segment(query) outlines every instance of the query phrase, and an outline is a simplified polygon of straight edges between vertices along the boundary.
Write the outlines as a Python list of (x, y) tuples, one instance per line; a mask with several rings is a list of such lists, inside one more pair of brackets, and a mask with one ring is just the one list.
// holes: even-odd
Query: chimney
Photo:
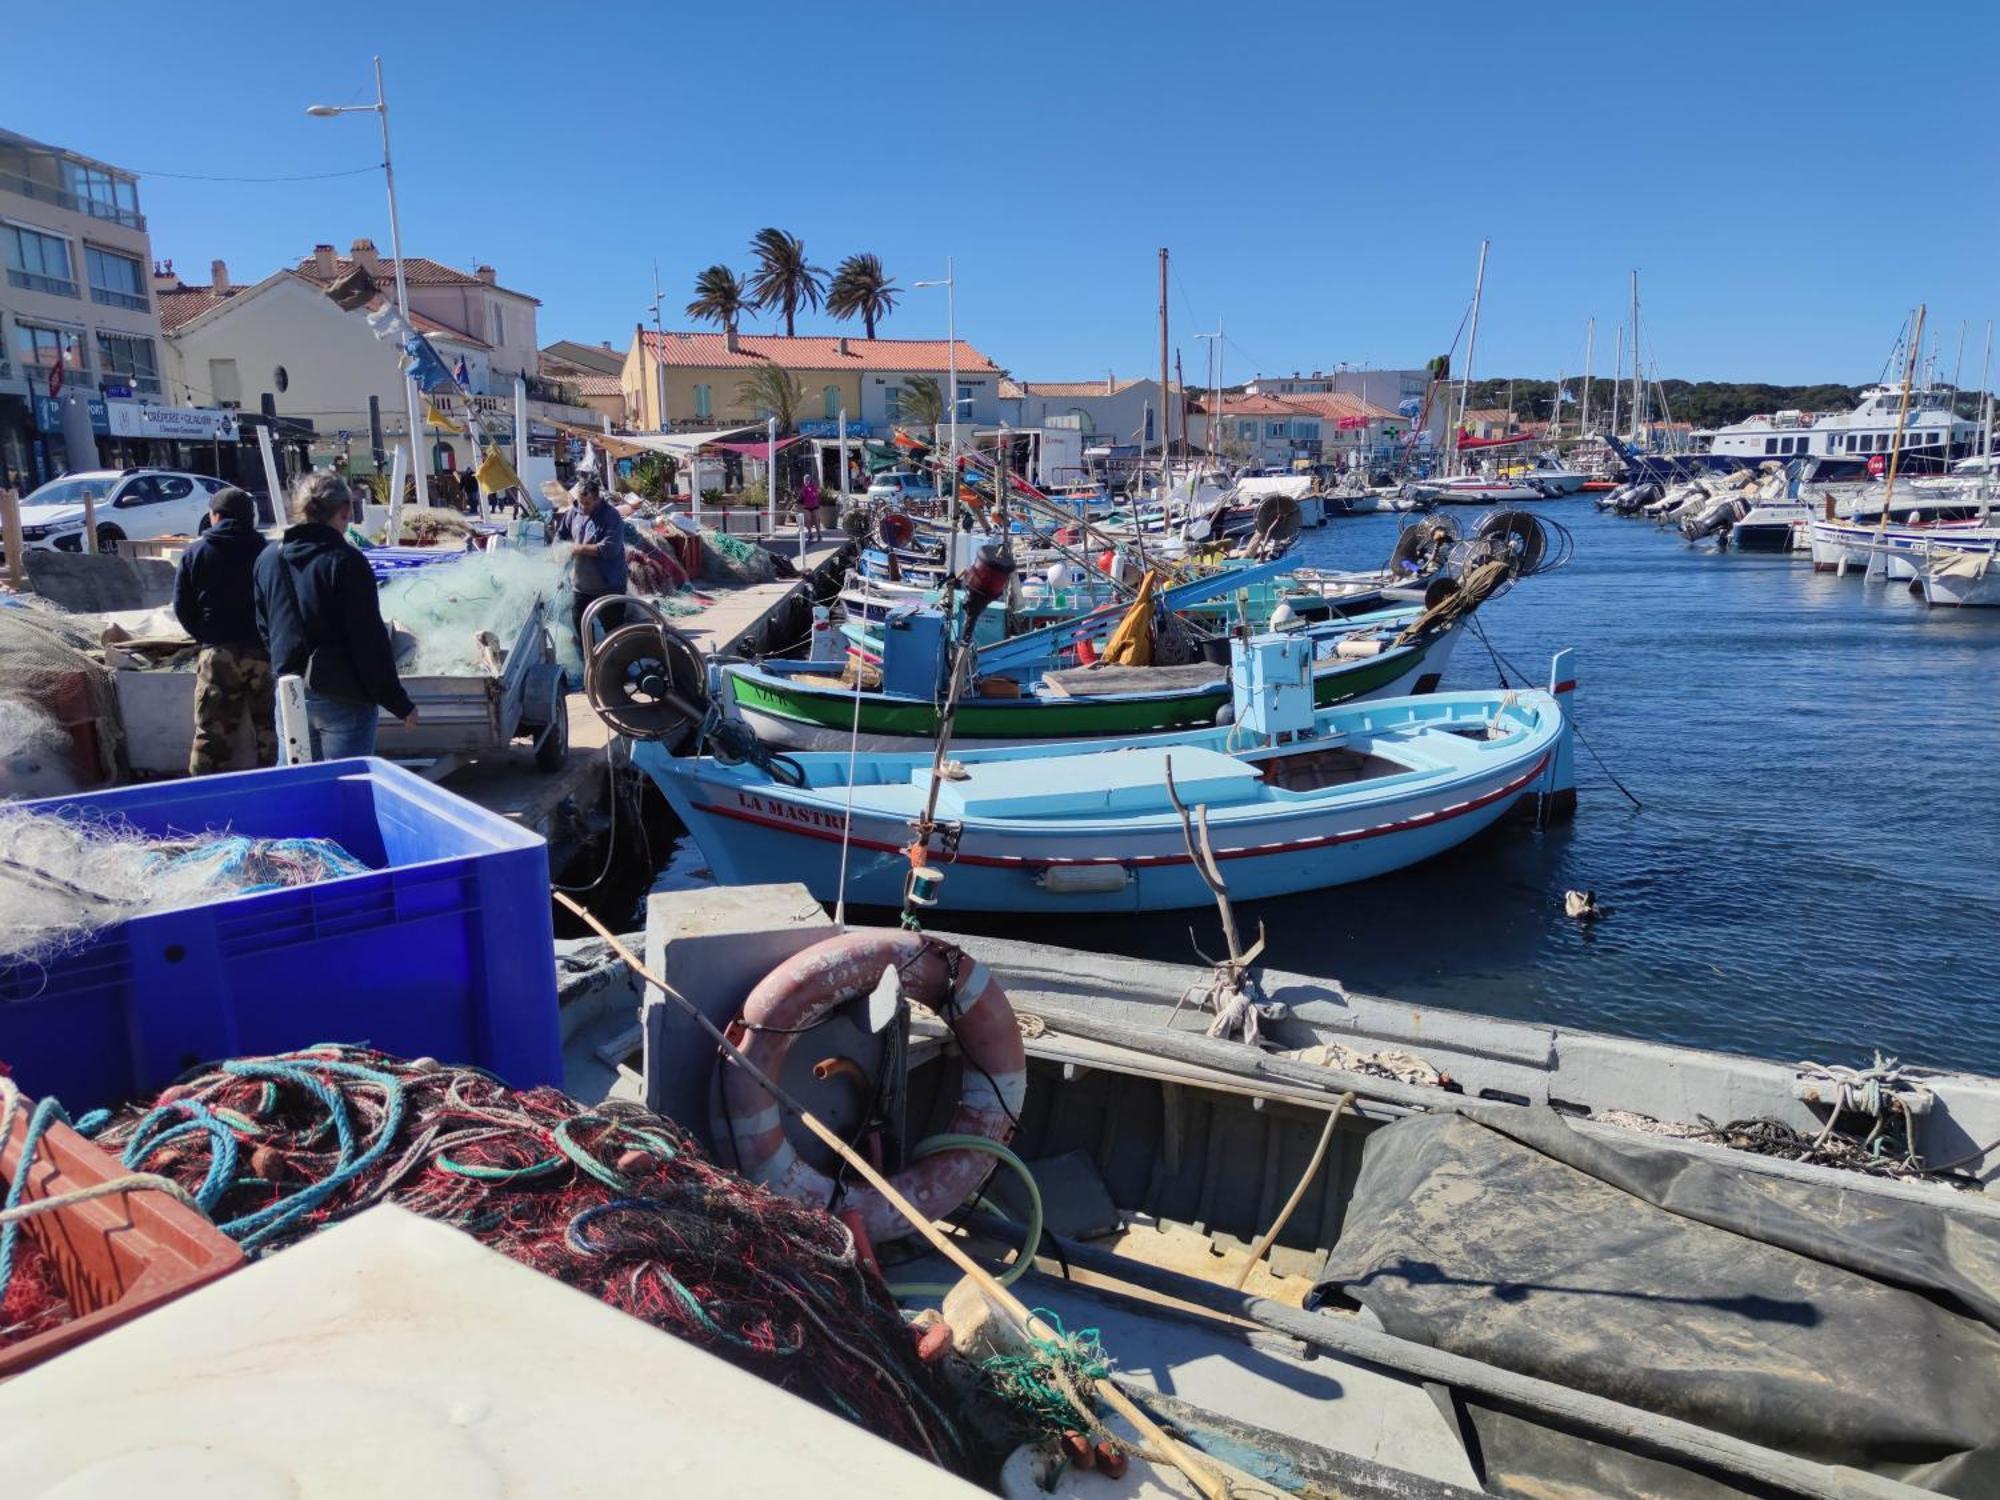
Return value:
[(154, 262), (152, 274), (152, 287), (155, 292), (170, 291), (177, 289), (180, 283), (171, 260)]
[(480, 281), (488, 285), (495, 285), (497, 281), (497, 274), (495, 268), (486, 264), (479, 264), (475, 270), (475, 274)]
[(725, 330), (726, 349), (732, 353), (740, 352), (738, 334), (736, 328), (730, 327)]
[(336, 277), (337, 270), (335, 253), (332, 244), (315, 244), (313, 253), (314, 273), (318, 278), (330, 281)]
[(1115, 377), (1113, 372), (1107, 371), (1104, 393), (1108, 396), (1115, 395)]
[(373, 240), (364, 237), (353, 240), (350, 250), (350, 258), (373, 276), (378, 271), (380, 262)]
[(845, 357), (850, 355), (849, 339), (845, 336), (840, 336), (837, 341), (837, 355)]
[(226, 262), (220, 258), (211, 261), (211, 289), (219, 294), (228, 292), (230, 284)]
[(611, 351), (612, 347), (607, 339), (600, 341), (600, 347), (605, 350)]

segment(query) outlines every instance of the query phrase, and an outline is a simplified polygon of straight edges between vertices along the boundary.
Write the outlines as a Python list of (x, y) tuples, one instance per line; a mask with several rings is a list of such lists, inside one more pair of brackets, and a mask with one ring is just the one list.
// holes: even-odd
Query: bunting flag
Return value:
[(896, 446), (908, 449), (919, 449), (928, 446), (911, 436), (907, 431), (899, 427), (893, 430), (891, 442)]
[(463, 355), (449, 366), (426, 336), (398, 313), (389, 295), (358, 266), (327, 289), (327, 296), (345, 311), (361, 312), (375, 337), (397, 350), (400, 370), (427, 396), (466, 396), (464, 420), (441, 411), (434, 401), (426, 399), (424, 417), (429, 424), (452, 434), (472, 433), (484, 452), (476, 474), (486, 492), (521, 488), (521, 479), (499, 450), (498, 440), (509, 436), (470, 398), (468, 365)]
[(483, 456), (474, 474), (483, 490), (492, 493), (512, 488), (521, 488), (522, 482), (513, 468), (501, 454), (497, 443), (490, 440), (486, 443)]

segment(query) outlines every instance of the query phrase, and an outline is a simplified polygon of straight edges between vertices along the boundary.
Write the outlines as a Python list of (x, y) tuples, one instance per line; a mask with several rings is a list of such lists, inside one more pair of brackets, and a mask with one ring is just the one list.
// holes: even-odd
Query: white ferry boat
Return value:
[[(1816, 457), (1830, 459), (1865, 460), (1879, 454), (1886, 460), (1894, 439), (1902, 397), (1900, 386), (1877, 385), (1866, 388), (1851, 412), (1819, 414), (1787, 409), (1696, 435), (1707, 440), (1710, 454), (1745, 459)], [(1950, 389), (1935, 388), (1913, 393), (1902, 441), (1903, 456), (1899, 468), (1909, 472), (1937, 472), (1978, 450), (1979, 423), (1952, 413)]]

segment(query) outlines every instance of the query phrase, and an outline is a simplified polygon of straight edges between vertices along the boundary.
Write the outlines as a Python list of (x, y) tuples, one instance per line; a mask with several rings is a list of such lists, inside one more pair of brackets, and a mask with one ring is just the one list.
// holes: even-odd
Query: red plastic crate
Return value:
[[(236, 1269), (243, 1261), (242, 1251), (200, 1214), (159, 1191), (134, 1189), (36, 1216), (23, 1222), (22, 1235), (35, 1239), (77, 1315), (65, 1324), (0, 1351), (0, 1379), (8, 1378)], [(54, 1122), (41, 1138), (22, 1201), (74, 1191), (128, 1174), (118, 1161), (63, 1124)], [(32, 1102), (23, 1098), (10, 1137), (0, 1144), (0, 1177), (11, 1182), (32, 1112)]]

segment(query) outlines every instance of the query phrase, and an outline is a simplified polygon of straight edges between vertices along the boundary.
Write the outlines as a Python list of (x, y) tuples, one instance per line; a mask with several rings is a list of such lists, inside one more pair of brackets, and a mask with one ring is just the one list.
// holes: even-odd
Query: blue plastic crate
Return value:
[(364, 1043), (398, 1054), (484, 1067), (519, 1087), (562, 1082), (546, 847), (542, 838), (381, 759), (355, 759), (175, 781), (30, 802), (36, 810), (119, 817), (149, 836), (185, 835), (224, 830), (256, 838), (331, 838), (371, 869), (365, 874), (136, 918), (100, 931), (84, 946), (46, 963), (0, 967), (0, 1055), (28, 1094), (58, 1098), (73, 1111), (116, 1104), (159, 1088), (196, 1063), (333, 1042)]

